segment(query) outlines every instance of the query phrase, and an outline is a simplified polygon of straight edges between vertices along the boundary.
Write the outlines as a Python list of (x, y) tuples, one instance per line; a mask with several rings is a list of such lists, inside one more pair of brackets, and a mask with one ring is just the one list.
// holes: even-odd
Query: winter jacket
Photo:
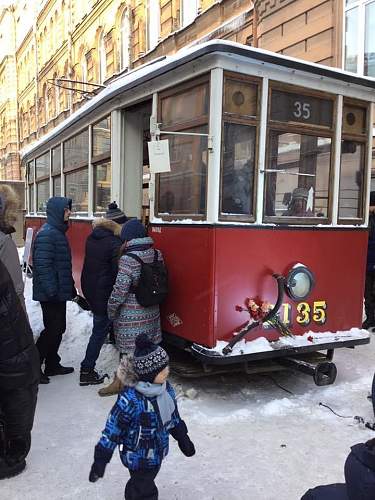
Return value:
[(147, 398), (133, 387), (129, 386), (125, 387), (111, 411), (101, 438), (96, 448), (95, 457), (109, 462), (116, 447), (119, 446), (120, 457), (124, 466), (131, 470), (149, 469), (159, 467), (169, 451), (169, 433), (183, 422), (179, 415), (174, 391), (171, 385), (167, 381), (167, 391), (175, 402), (175, 409), (169, 422), (163, 426), (155, 398)]
[[(138, 335), (142, 333), (146, 333), (154, 343), (161, 343), (160, 313), (158, 305), (146, 307), (140, 305), (135, 298), (135, 294), (130, 291), (132, 286), (136, 286), (139, 280), (141, 271), (141, 264), (131, 257), (126, 254), (127, 253), (133, 253), (137, 255), (146, 263), (152, 263), (154, 258), (153, 241), (150, 237), (132, 239), (127, 243), (126, 253), (120, 259), (119, 264), (119, 269), (114, 287), (108, 302), (108, 316), (114, 323), (114, 331), (117, 349), (122, 353), (133, 353), (135, 346), (135, 340)], [(158, 259), (162, 261), (162, 255), (158, 250)]]
[[(34, 344), (32, 332), (25, 312), (17, 295), (10, 274), (0, 260), (0, 322), (1, 326), (0, 331), (0, 392), (18, 389), (38, 382), (40, 366), (38, 352)], [(27, 408), (21, 410), (27, 412)]]
[(345, 465), (345, 478), (346, 484), (336, 484), (318, 487), (308, 491), (300, 500), (375, 500), (375, 441), (374, 439), (365, 443), (360, 443), (351, 447), (351, 451), (347, 458)]
[(88, 302), (93, 313), (104, 317), (107, 313), (107, 304), (115, 282), (118, 268), (118, 263), (121, 241), (118, 234), (121, 229), (120, 225), (111, 220), (102, 218), (94, 221), (94, 229), (87, 239), (86, 243), (85, 256), (81, 279), (82, 290), (84, 295)]
[(374, 271), (375, 269), (375, 214), (374, 212), (370, 212), (369, 219), (369, 225), (368, 242), (367, 265), (367, 271)]
[(33, 248), (33, 299), (37, 301), (55, 302), (71, 300), (75, 296), (74, 282), (72, 276), (72, 263), (70, 247), (65, 234), (68, 228), (68, 223), (64, 221), (64, 209), (71, 206), (71, 200), (63, 197), (53, 197), (47, 201), (47, 221), (42, 227), (36, 236)]
[(24, 285), (20, 263), (17, 247), (12, 239), (11, 234), (15, 232), (14, 228), (0, 228), (0, 259), (3, 263), (7, 269), (13, 281), (16, 292), (24, 306), (24, 298), (23, 294), (24, 290)]

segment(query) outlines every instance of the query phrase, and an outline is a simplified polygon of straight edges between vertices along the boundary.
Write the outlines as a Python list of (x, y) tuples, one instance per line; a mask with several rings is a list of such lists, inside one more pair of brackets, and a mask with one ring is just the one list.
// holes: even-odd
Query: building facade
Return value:
[(7, 43), (0, 43), (0, 179), (22, 179), (18, 152), (24, 147), (45, 134), (82, 105), (94, 93), (99, 92), (112, 78), (161, 56), (171, 54), (184, 47), (215, 38), (223, 38), (328, 65), (340, 67), (363, 74), (375, 75), (375, 0), (253, 0), (181, 0), (90, 0), (83, 2), (76, 0), (43, 0), (32, 2), (20, 0), (0, 13), (0, 36)]

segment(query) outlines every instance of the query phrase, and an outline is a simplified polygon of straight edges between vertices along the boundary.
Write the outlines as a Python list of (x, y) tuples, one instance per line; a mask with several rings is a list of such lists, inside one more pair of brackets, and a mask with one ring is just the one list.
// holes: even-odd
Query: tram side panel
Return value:
[(190, 226), (170, 225), (150, 227), (150, 234), (155, 242), (155, 246), (163, 252), (169, 275), (169, 296), (161, 308), (162, 326), (163, 331), (189, 341), (210, 346), (215, 344), (214, 317), (214, 232), (212, 227), (205, 227), (198, 225)]
[[(237, 312), (236, 305), (244, 306), (245, 298), (257, 298), (274, 304), (277, 297), (277, 287), (271, 273), (285, 274), (297, 263), (305, 264), (313, 273), (316, 281), (313, 289), (306, 299), (294, 303), (286, 294), (280, 312), (280, 319), (289, 325), (294, 334), (302, 334), (310, 330), (314, 332), (337, 331), (348, 330), (353, 327), (360, 327), (362, 320), (363, 299), (367, 246), (367, 232), (360, 230), (320, 230), (298, 229), (240, 228), (216, 228), (215, 261), (215, 276), (217, 300), (217, 321), (215, 330), (216, 340), (231, 340), (234, 331), (249, 319), (247, 312)], [(275, 341), (279, 335), (274, 329), (261, 329), (257, 328), (248, 335), (248, 340), (263, 336)]]

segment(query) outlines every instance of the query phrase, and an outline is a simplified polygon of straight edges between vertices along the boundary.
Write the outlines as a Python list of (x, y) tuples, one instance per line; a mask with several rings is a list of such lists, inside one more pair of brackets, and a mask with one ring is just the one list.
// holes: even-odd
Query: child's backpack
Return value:
[(158, 253), (154, 248), (154, 258), (153, 262), (149, 264), (144, 262), (140, 257), (135, 254), (130, 253), (126, 253), (126, 255), (138, 261), (141, 265), (141, 275), (137, 286), (132, 286), (129, 292), (134, 293), (139, 304), (145, 307), (160, 304), (164, 301), (168, 293), (168, 272), (163, 262), (158, 260)]

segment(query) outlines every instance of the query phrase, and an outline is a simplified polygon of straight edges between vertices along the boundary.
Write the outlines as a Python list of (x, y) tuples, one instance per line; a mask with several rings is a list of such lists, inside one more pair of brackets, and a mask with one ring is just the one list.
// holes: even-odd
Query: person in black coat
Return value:
[(336, 484), (321, 486), (308, 490), (300, 500), (375, 500), (375, 438), (364, 443), (357, 444), (351, 447), (351, 451), (347, 458), (344, 469), (345, 475), (345, 484)]
[(121, 229), (121, 222), (127, 220), (125, 215), (118, 208), (114, 202), (109, 207), (105, 217), (93, 220), (93, 230), (86, 242), (85, 256), (81, 279), (82, 291), (93, 313), (93, 328), (86, 351), (85, 357), (81, 363), (80, 380), (80, 386), (94, 385), (102, 383), (105, 377), (95, 372), (95, 365), (105, 339), (111, 326), (111, 322), (107, 315), (107, 303), (116, 279), (120, 249), (122, 242), (119, 236)]
[(35, 239), (32, 252), (33, 266), (33, 299), (40, 302), (43, 316), (44, 329), (40, 334), (36, 344), (39, 352), (41, 368), (45, 362), (45, 371), (40, 373), (40, 382), (46, 384), (50, 382), (48, 376), (65, 375), (74, 371), (74, 367), (65, 367), (60, 364), (61, 359), (58, 352), (66, 326), (66, 302), (72, 300), (77, 295), (72, 274), (72, 261), (71, 252), (68, 240), (65, 234), (69, 226), (69, 219), (72, 208), (72, 200), (64, 197), (51, 197), (47, 203), (47, 221), (38, 232)]
[(39, 354), (34, 344), (33, 335), (25, 311), (15, 290), (12, 279), (4, 264), (0, 260), (0, 400), (0, 479), (13, 476), (19, 473), (24, 469), (26, 464), (25, 459), (29, 451), (31, 443), (31, 435), (37, 398), (39, 378)]
[(369, 217), (368, 228), (368, 244), (367, 259), (366, 274), (364, 298), (365, 298), (365, 305), (366, 319), (361, 327), (367, 329), (375, 327), (375, 294), (374, 290), (375, 284), (375, 192), (371, 192), (370, 197)]

